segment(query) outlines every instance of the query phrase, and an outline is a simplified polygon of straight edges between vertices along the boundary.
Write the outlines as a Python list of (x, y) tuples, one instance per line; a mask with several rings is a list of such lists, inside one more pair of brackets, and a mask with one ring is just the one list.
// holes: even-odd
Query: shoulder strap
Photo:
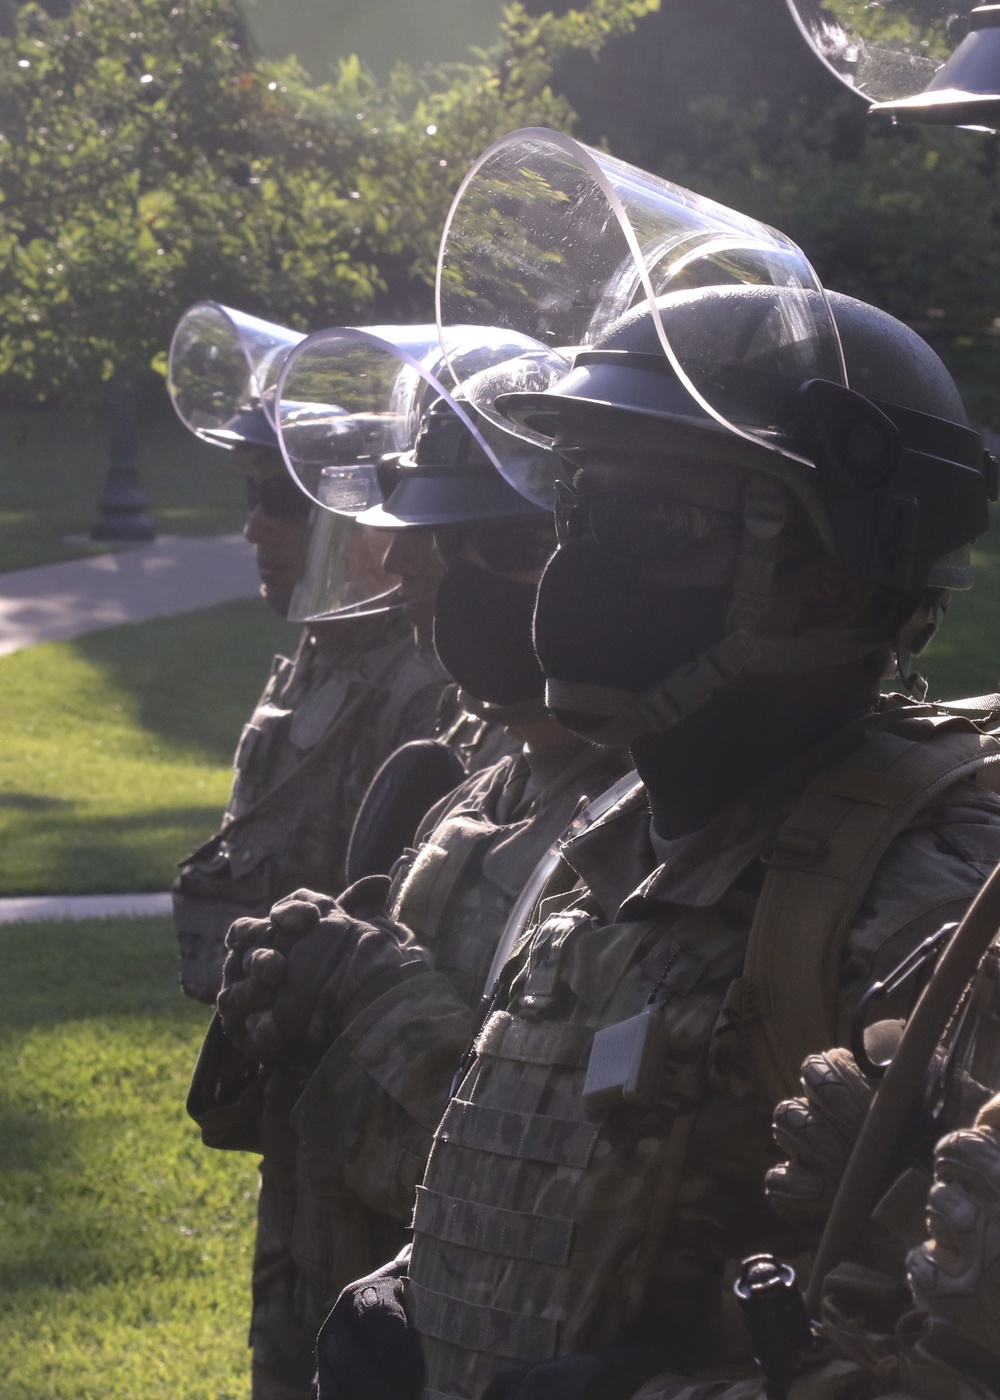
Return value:
[(485, 997), (489, 996), (495, 987), (504, 965), (528, 928), (541, 901), (560, 888), (559, 875), (570, 874), (573, 883), (577, 877), (562, 858), (562, 846), (577, 836), (598, 820), (642, 791), (642, 784), (635, 771), (630, 771), (591, 801), (581, 798), (579, 806), (566, 828), (541, 858), (514, 905), (499, 939), (485, 984)]
[(780, 829), (775, 846), (766, 859), (768, 870), (752, 924), (742, 979), (734, 989), (741, 1019), (745, 1021), (758, 1078), (773, 1103), (800, 1091), (799, 1066), (806, 1057), (837, 1044), (838, 972), (847, 935), (884, 853), (921, 810), (957, 782), (1000, 760), (998, 741), (975, 730), (940, 730), (920, 742), (889, 732), (878, 733), (845, 761), (817, 777)]

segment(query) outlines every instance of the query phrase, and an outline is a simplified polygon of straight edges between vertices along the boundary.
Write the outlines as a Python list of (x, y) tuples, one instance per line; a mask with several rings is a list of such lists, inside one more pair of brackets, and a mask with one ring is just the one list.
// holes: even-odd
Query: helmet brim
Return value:
[(547, 516), (548, 512), (519, 494), (496, 472), (489, 470), (467, 476), (447, 470), (437, 473), (432, 470), (418, 468), (410, 475), (404, 475), (394, 487), (385, 503), (371, 507), (357, 517), (360, 523), (382, 530), (431, 529), (451, 525)]

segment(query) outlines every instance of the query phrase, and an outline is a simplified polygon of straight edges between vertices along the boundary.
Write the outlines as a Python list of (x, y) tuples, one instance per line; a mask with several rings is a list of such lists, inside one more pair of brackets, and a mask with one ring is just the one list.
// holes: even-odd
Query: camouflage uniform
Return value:
[(353, 820), (370, 780), (380, 763), (402, 742), (429, 734), (446, 677), (432, 651), (414, 647), (411, 628), (401, 619), (379, 617), (350, 630), (348, 648), (325, 643), (305, 631), (294, 658), (276, 657), (265, 690), (242, 734), (235, 758), (235, 780), (220, 832), (185, 861), (173, 886), (174, 914), (180, 948), (182, 984), (188, 995), (212, 1003), (220, 985), (224, 934), (236, 917), (265, 915), (275, 901), (299, 886), (331, 892), (343, 888), (345, 854)]
[[(685, 838), (665, 843), (652, 834), (644, 798), (627, 799), (566, 850), (581, 887), (550, 898), (504, 972), (505, 993), (477, 1037), (476, 1055), (442, 1117), (416, 1204), (410, 1295), (427, 1362), (426, 1400), (477, 1400), (491, 1376), (506, 1365), (600, 1347), (638, 1317), (652, 1316), (689, 1344), (700, 1337), (713, 1361), (751, 1362), (723, 1282), (739, 1258), (763, 1248), (793, 1257), (810, 1244), (777, 1222), (764, 1201), (763, 1174), (777, 1159), (769, 1131), (772, 1106), (758, 1085), (736, 1003), (726, 994), (739, 982), (752, 915), (780, 827), (811, 780), (858, 749), (872, 732), (898, 725), (899, 711), (891, 709), (837, 733)], [(914, 819), (881, 860), (849, 933), (838, 980), (841, 1036), (864, 989), (916, 942), (966, 905), (1000, 855), (1000, 799), (975, 782), (963, 781)], [(659, 1058), (665, 1086), (648, 1109), (629, 1105), (589, 1117), (580, 1096), (595, 1031), (637, 1017), (654, 991), (661, 1006)], [(416, 1041), (372, 1024), (367, 1043), (353, 1027), (356, 1056), (401, 1104), (437, 1073), (435, 1063), (421, 1064)], [(458, 1021), (462, 1008), (443, 983), (427, 980), (421, 1010), (425, 1020)], [(375, 1062), (371, 1040), (381, 1039), (382, 1063)]]
[(522, 747), (511, 736), (502, 723), (483, 719), (466, 707), (466, 699), (458, 683), (452, 682), (445, 689), (441, 697), (433, 732), (434, 737), (449, 747), (458, 755), (467, 774), (474, 774), (491, 767), (505, 757), (516, 757)]
[[(314, 1336), (341, 1288), (400, 1248), (433, 1133), (447, 1100), (448, 1086), (470, 1037), (473, 1015), (499, 937), (518, 893), (541, 856), (562, 833), (579, 807), (612, 783), (624, 769), (621, 757), (572, 740), (541, 758), (509, 757), (468, 779), (429, 813), (393, 881), (392, 916), (411, 927), (435, 958), (435, 970), (414, 981), (442, 988), (453, 1004), (451, 1016), (429, 1022), (410, 1006), (405, 985), (380, 997), (336, 1041), (305, 1085), (271, 1073), (263, 1084), (249, 1074), (248, 1104), (256, 1104), (260, 1125), (233, 1141), (231, 1106), (190, 1103), (208, 1142), (264, 1151), (254, 1275), (253, 1345), (255, 1400), (296, 1400), (311, 1393)], [(399, 1050), (411, 1041), (433, 1070), (421, 1083), (401, 1084), (398, 1064), (388, 1083), (368, 1073), (368, 1062), (381, 1063), (387, 1040)]]

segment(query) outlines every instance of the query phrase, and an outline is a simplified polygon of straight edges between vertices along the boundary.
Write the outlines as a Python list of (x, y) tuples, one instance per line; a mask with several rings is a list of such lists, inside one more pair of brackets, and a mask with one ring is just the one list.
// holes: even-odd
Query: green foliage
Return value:
[(30, 3), (18, 8), (15, 36), (0, 43), (0, 255), (0, 304), (3, 308), (0, 372), (8, 383), (23, 382), (41, 396), (79, 386), (94, 389), (118, 368), (134, 373), (165, 349), (179, 309), (203, 294), (236, 301), (270, 299), (297, 312), (321, 304), (332, 315), (371, 298), (374, 274), (352, 245), (350, 204), (322, 169), (338, 145), (323, 132), (323, 151), (315, 151), (309, 124), (292, 120), (288, 103), (239, 40), (238, 13), (229, 0), (81, 0), (59, 18)]
[(162, 360), (178, 313), (189, 303), (206, 295), (302, 328), (353, 318), (376, 306), (400, 317), (427, 304), (434, 244), (454, 188), (471, 159), (498, 135), (521, 124), (572, 125), (573, 111), (550, 87), (553, 62), (572, 49), (595, 54), (607, 37), (629, 30), (659, 0), (592, 0), (578, 11), (532, 18), (516, 3), (507, 10), (499, 44), (468, 62), (415, 74), (403, 66), (380, 88), (355, 57), (342, 62), (337, 81), (314, 89), (294, 59), (274, 66), (256, 60), (245, 41), (235, 0), (77, 0), (55, 13), (31, 2), (16, 7), (0, 54), (0, 384), (42, 398), (73, 393), (94, 399), (114, 372), (136, 373)]
[[(914, 325), (956, 370), (977, 422), (1000, 424), (1000, 380), (994, 366), (1000, 305), (1000, 202), (996, 140), (973, 132), (890, 126), (867, 115), (866, 103), (850, 93), (826, 70), (799, 34), (784, 0), (665, 0), (659, 13), (605, 47), (596, 61), (571, 52), (558, 63), (552, 82), (579, 114), (577, 134), (592, 143), (604, 138), (616, 155), (746, 211), (784, 230), (799, 242), (829, 286), (875, 302)], [(854, 5), (851, 0), (835, 0), (852, 7), (852, 23), (883, 25), (895, 7)], [(553, 0), (527, 0), (528, 8), (549, 8)], [(941, 10), (930, 2), (919, 8), (930, 19)]]
[(105, 892), (166, 889), (178, 860), (215, 830), (232, 782), (231, 757), (239, 731), (263, 686), (271, 651), (295, 648), (295, 628), (271, 616), (263, 603), (254, 599), (173, 618), (93, 633), (70, 643), (45, 644), (0, 659), (5, 722), (0, 743), (0, 894)]
[(845, 93), (815, 119), (796, 113), (777, 122), (765, 100), (737, 110), (723, 96), (707, 95), (691, 106), (698, 127), (686, 153), (664, 159), (673, 177), (782, 229), (803, 246), (827, 286), (873, 301), (934, 338), (935, 332), (990, 340), (1000, 316), (1000, 191), (993, 166), (992, 139), (949, 129), (888, 127), (859, 114), (857, 102)]
[(0, 1349), (5, 1357), (0, 1392), (6, 1400), (134, 1400), (138, 1395), (190, 1400), (235, 1400), (247, 1392), (249, 1366), (244, 1346), (257, 1163), (250, 1155), (208, 1152), (183, 1110), (185, 1092), (207, 1017), (206, 1009), (186, 1001), (177, 990), (175, 941), (168, 920), (119, 920), (75, 924), (23, 925), (0, 928), (6, 971), (0, 991), (0, 1198)]

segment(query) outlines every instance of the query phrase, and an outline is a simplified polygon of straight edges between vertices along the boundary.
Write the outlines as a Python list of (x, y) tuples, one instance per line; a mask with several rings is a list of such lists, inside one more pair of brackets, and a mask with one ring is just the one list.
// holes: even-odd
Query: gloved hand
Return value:
[(237, 931), (232, 957), (242, 948), (242, 980), (227, 982), (219, 999), (220, 1015), (234, 1039), (241, 1038), (247, 1052), (266, 1064), (288, 1059), (299, 1066), (312, 1064), (356, 1012), (396, 981), (428, 966), (426, 956), (408, 929), (388, 919), (384, 906), (390, 883), (385, 877), (374, 876), (358, 882), (336, 900), (301, 889), (274, 906), (268, 921), (239, 921), (254, 926)]
[(225, 945), (228, 950), (223, 966), (222, 984), (217, 1000), (217, 1007), (222, 1028), (228, 1039), (249, 1059), (255, 1060), (247, 1035), (246, 1025), (247, 1017), (270, 1002), (283, 973), (284, 958), (271, 946), (272, 932), (269, 920), (242, 918), (233, 923), (226, 934)]
[(345, 1288), (322, 1326), (317, 1339), (318, 1400), (418, 1400), (423, 1384), (425, 1368), (420, 1340), (406, 1313), (407, 1264), (397, 1259)]
[(765, 1179), (767, 1197), (776, 1214), (792, 1224), (825, 1224), (837, 1189), (875, 1091), (848, 1051), (839, 1048), (807, 1058), (801, 1067), (805, 1096), (779, 1102), (773, 1117), (773, 1135), (779, 1147), (789, 1156), (787, 1161), (769, 1170)]
[(225, 943), (228, 951), (223, 967), (222, 987), (216, 1003), (224, 1033), (251, 1061), (259, 1058), (248, 1033), (247, 1024), (255, 1025), (259, 1012), (272, 1004), (285, 971), (284, 952), (295, 940), (315, 927), (321, 917), (335, 906), (335, 901), (327, 895), (300, 889), (274, 905), (268, 919), (243, 918), (235, 921), (227, 932)]
[(928, 1241), (910, 1253), (907, 1262), (910, 1287), (916, 1301), (929, 1312), (929, 1326), (924, 1348), (954, 1363), (967, 1360), (974, 1373), (1000, 1379), (1000, 1095), (982, 1108), (972, 1128), (946, 1135), (936, 1146), (934, 1181), (928, 1200)]

